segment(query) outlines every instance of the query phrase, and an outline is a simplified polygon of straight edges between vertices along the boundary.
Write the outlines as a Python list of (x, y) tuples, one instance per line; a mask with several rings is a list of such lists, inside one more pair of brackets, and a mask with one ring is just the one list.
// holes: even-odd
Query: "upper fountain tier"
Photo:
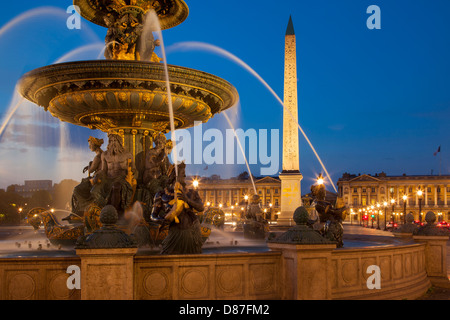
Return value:
[(74, 0), (74, 5), (77, 5), (80, 9), (80, 15), (84, 18), (96, 24), (109, 28), (108, 22), (104, 20), (110, 15), (122, 16), (126, 14), (131, 14), (139, 19), (146, 15), (150, 10), (154, 10), (159, 18), (162, 31), (178, 25), (186, 19), (189, 13), (188, 5), (182, 0)]
[[(19, 91), (27, 99), (43, 107), (55, 117), (66, 122), (107, 132), (120, 130), (168, 132), (171, 113), (173, 109), (175, 129), (192, 127), (196, 121), (206, 122), (214, 115), (235, 105), (239, 98), (236, 89), (228, 82), (216, 76), (203, 72), (187, 68), (169, 65), (167, 71), (154, 52), (154, 48), (159, 45), (159, 41), (153, 39), (153, 32), (176, 26), (186, 19), (189, 9), (183, 0), (74, 0), (84, 18), (108, 28), (106, 39), (105, 56), (107, 60), (81, 61), (51, 65), (34, 70), (23, 76), (19, 85)], [(170, 84), (170, 96), (166, 81), (168, 76)]]
[(189, 13), (189, 9), (183, 0), (74, 0), (74, 4), (79, 8), (80, 15), (90, 21), (97, 24), (109, 28), (105, 38), (105, 55), (106, 59), (122, 60), (136, 60), (158, 62), (161, 60), (154, 52), (154, 48), (160, 45), (160, 41), (153, 38), (153, 33), (176, 26), (183, 22), (187, 17)]

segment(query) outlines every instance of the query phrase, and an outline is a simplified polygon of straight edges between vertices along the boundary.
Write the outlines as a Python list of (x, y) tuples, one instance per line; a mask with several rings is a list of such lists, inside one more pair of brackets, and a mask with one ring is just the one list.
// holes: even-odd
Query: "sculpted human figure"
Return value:
[[(88, 172), (88, 177), (82, 179), (81, 183), (75, 187), (73, 192), (72, 199), (72, 212), (79, 216), (83, 216), (84, 212), (86, 208), (94, 199), (91, 193), (94, 184), (95, 176), (101, 169), (101, 158), (103, 151), (101, 147), (104, 142), (103, 139), (98, 139), (94, 137), (89, 137), (88, 141), (90, 150), (96, 154), (93, 160), (88, 163), (90, 164), (83, 169), (83, 173)], [(63, 219), (70, 220), (70, 216)], [(91, 177), (92, 174), (94, 178)]]
[(101, 174), (98, 174), (96, 183), (103, 184), (103, 188), (96, 193), (95, 196), (97, 203), (102, 207), (107, 204), (111, 204), (117, 209), (119, 213), (123, 213), (124, 210), (131, 205), (134, 191), (132, 185), (127, 179), (130, 168), (133, 173), (135, 172), (134, 161), (131, 153), (126, 151), (122, 144), (122, 139), (120, 135), (116, 134), (109, 134), (108, 136), (109, 140), (107, 150), (101, 154)]
[[(202, 212), (204, 208), (203, 202), (196, 189), (190, 189), (186, 188), (185, 177), (185, 163), (179, 164), (178, 176), (175, 180), (173, 206), (166, 216), (166, 221), (170, 222), (168, 236), (163, 240), (161, 254), (192, 254), (201, 253), (203, 242), (200, 223), (196, 212)], [(177, 211), (176, 216), (176, 220), (173, 211)]]
[(267, 230), (268, 232), (268, 222), (264, 219), (264, 215), (260, 203), (260, 198), (258, 194), (254, 194), (251, 199), (247, 207), (245, 212), (244, 233), (244, 237), (251, 238), (264, 238)]
[(334, 206), (330, 202), (318, 200), (315, 207), (319, 215), (320, 222), (325, 224), (320, 232), (321, 234), (330, 240), (337, 242), (337, 247), (339, 248), (343, 246), (343, 225), (342, 223), (345, 219), (347, 212), (343, 199), (338, 197)]
[(166, 173), (161, 171), (161, 168), (165, 160), (166, 154), (165, 152), (166, 140), (165, 136), (162, 134), (160, 134), (155, 137), (155, 146), (147, 151), (145, 159), (145, 169), (143, 179), (144, 184), (148, 184), (153, 179), (158, 179), (162, 175)]

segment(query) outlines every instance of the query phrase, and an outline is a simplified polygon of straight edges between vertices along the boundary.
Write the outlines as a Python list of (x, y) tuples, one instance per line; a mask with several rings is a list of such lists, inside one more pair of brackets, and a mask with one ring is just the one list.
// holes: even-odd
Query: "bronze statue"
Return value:
[(122, 143), (122, 137), (117, 134), (109, 134), (108, 136), (109, 140), (107, 150), (103, 152), (101, 158), (102, 164), (101, 175), (98, 174), (100, 181), (98, 181), (103, 187), (95, 194), (97, 203), (102, 207), (108, 204), (113, 205), (121, 215), (132, 203), (134, 192), (133, 187), (129, 178), (130, 174), (135, 172), (134, 161), (131, 153), (126, 151)]
[[(82, 179), (81, 183), (75, 187), (73, 192), (72, 199), (72, 212), (73, 214), (63, 219), (68, 221), (77, 217), (82, 217), (86, 208), (92, 203), (94, 199), (91, 192), (94, 191), (93, 188), (95, 179), (95, 175), (99, 172), (101, 168), (101, 158), (103, 151), (101, 148), (104, 142), (103, 139), (98, 139), (94, 137), (89, 137), (88, 141), (90, 150), (96, 153), (94, 159), (83, 169), (83, 173), (88, 172), (88, 177)], [(94, 175), (93, 179), (91, 175)]]
[(344, 204), (343, 199), (338, 197), (334, 206), (329, 202), (321, 200), (317, 201), (316, 205), (315, 207), (319, 215), (320, 222), (325, 224), (324, 225), (320, 232), (324, 237), (330, 240), (337, 242), (337, 247), (339, 248), (343, 246), (343, 225), (342, 223), (345, 219), (347, 213), (347, 209)]
[(255, 194), (251, 197), (250, 202), (246, 208), (245, 213), (245, 219), (243, 227), (244, 231), (244, 238), (255, 238), (264, 239), (266, 234), (268, 231), (268, 223), (264, 216), (260, 203), (260, 199), (259, 195)]
[(167, 237), (163, 240), (161, 254), (194, 254), (201, 253), (202, 251), (203, 240), (200, 222), (196, 213), (204, 211), (204, 205), (197, 191), (193, 189), (188, 189), (180, 182), (176, 182), (176, 195), (172, 201), (172, 207), (167, 216), (167, 221), (170, 223)]
[(143, 181), (146, 186), (153, 179), (158, 179), (162, 175), (166, 175), (167, 173), (164, 169), (165, 164), (167, 159), (166, 146), (166, 137), (162, 134), (158, 134), (155, 138), (155, 146), (147, 151), (145, 158), (145, 169), (143, 177)]

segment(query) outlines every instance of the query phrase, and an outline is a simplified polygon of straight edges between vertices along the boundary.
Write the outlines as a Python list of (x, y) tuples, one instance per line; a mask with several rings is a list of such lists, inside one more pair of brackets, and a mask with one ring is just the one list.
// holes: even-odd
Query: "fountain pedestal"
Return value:
[(282, 294), (282, 299), (297, 300), (329, 300), (332, 296), (330, 275), (332, 270), (331, 259), (332, 252), (336, 247), (336, 243), (325, 238), (317, 231), (308, 226), (309, 215), (305, 207), (298, 207), (294, 213), (293, 219), (296, 225), (276, 238), (268, 241), (269, 248), (274, 251), (281, 251), (284, 274), (283, 282), (281, 286), (284, 290)]
[(447, 273), (447, 263), (446, 259), (447, 251), (447, 243), (449, 239), (449, 236), (413, 236), (414, 241), (425, 244), (425, 255), (426, 271), (429, 279), (432, 284), (436, 286), (441, 287), (450, 288), (450, 282)]
[(413, 237), (414, 241), (425, 244), (425, 259), (427, 275), (433, 285), (440, 287), (450, 288), (450, 281), (447, 272), (447, 244), (450, 234), (447, 230), (437, 227), (435, 223), (437, 218), (433, 212), (428, 212), (425, 217), (426, 224), (420, 227), (413, 232)]
[(138, 248), (108, 248), (104, 249), (77, 249), (76, 253), (81, 259), (81, 300), (131, 300), (134, 298), (133, 285), (134, 270), (133, 265), (133, 259)]
[(87, 236), (82, 236), (77, 240), (76, 253), (81, 259), (81, 299), (86, 300), (132, 300), (134, 297), (133, 282), (134, 276), (134, 256), (138, 250), (134, 240), (125, 233), (117, 228), (118, 214), (116, 210), (113, 206), (105, 206), (102, 210), (100, 216), (100, 220), (102, 224), (102, 228)]
[(281, 212), (277, 220), (277, 225), (289, 226), (294, 224), (293, 222), (292, 215), (297, 208), (302, 205), (301, 194), (301, 181), (303, 177), (300, 172), (284, 172), (279, 175), (281, 182)]

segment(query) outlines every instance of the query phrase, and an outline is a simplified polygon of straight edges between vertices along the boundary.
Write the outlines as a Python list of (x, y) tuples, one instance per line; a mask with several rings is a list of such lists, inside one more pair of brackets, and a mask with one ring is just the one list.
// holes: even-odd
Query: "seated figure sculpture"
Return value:
[(168, 156), (172, 150), (172, 140), (167, 141), (165, 136), (161, 133), (156, 136), (154, 140), (155, 146), (147, 151), (145, 157), (145, 168), (143, 176), (143, 183), (151, 189), (154, 188), (154, 184), (159, 182), (162, 177), (167, 177), (168, 171), (170, 164), (168, 158)]
[(83, 169), (83, 173), (88, 172), (88, 177), (82, 179), (81, 183), (75, 187), (73, 192), (72, 199), (72, 214), (62, 220), (71, 220), (77, 217), (82, 217), (86, 208), (92, 203), (93, 199), (91, 192), (93, 185), (94, 180), (91, 175), (95, 176), (96, 173), (100, 171), (101, 167), (101, 156), (103, 152), (101, 148), (102, 144), (104, 143), (103, 139), (98, 139), (91, 136), (88, 140), (90, 150), (96, 153), (94, 159)]
[(253, 195), (249, 204), (246, 209), (245, 214), (245, 219), (243, 227), (244, 231), (244, 238), (251, 238), (256, 239), (254, 238), (264, 239), (267, 231), (268, 231), (268, 222), (264, 219), (264, 215), (260, 203), (260, 198), (258, 194)]
[[(315, 204), (315, 208), (319, 216), (318, 218), (323, 227), (318, 231), (326, 238), (336, 242), (338, 248), (343, 247), (343, 225), (342, 223), (346, 216), (347, 212), (343, 199), (338, 197), (334, 205), (328, 201), (325, 200), (326, 192), (324, 184), (320, 184), (311, 186), (311, 194)], [(318, 221), (309, 221), (311, 226)]]
[[(200, 222), (196, 213), (204, 211), (203, 202), (196, 189), (190, 189), (186, 187), (185, 178), (185, 164), (181, 163), (178, 167), (178, 174), (175, 179), (171, 181), (171, 189), (173, 189), (173, 197), (166, 210), (168, 210), (164, 220), (163, 224), (169, 224), (169, 229), (168, 234), (162, 243), (162, 247), (161, 254), (192, 254), (201, 253), (202, 249), (203, 241)], [(171, 165), (173, 169), (170, 176), (174, 176), (173, 172), (175, 172), (174, 165)]]
[(131, 154), (124, 149), (121, 136), (117, 134), (108, 134), (109, 141), (106, 151), (102, 152), (101, 157), (101, 168), (91, 180), (93, 185), (91, 190), (92, 202), (101, 208), (109, 204), (114, 206), (121, 216), (126, 209), (132, 204), (135, 189), (133, 174), (135, 172), (133, 159)]
[(315, 207), (319, 215), (320, 222), (325, 224), (324, 225), (320, 232), (324, 237), (330, 240), (337, 242), (337, 248), (343, 247), (343, 225), (342, 223), (346, 216), (347, 210), (342, 199), (343, 198), (337, 198), (335, 205), (333, 205), (326, 201), (321, 200), (317, 201), (316, 207)]

